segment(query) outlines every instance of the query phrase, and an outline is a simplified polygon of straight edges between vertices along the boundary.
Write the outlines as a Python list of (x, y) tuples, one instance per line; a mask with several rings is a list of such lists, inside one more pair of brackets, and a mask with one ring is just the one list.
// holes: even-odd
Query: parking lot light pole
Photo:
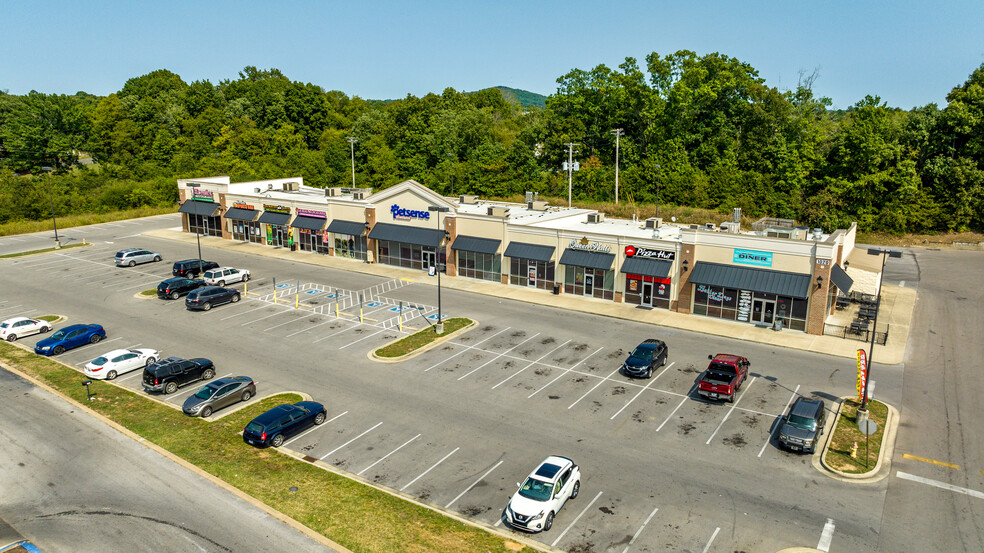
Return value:
[(61, 245), (58, 235), (56, 218), (55, 217), (55, 205), (53, 201), (53, 196), (50, 179), (50, 175), (54, 168), (49, 166), (41, 167), (41, 169), (47, 173), (47, 182), (49, 194), (49, 198), (51, 205), (51, 209), (55, 239), (55, 247), (60, 249)]
[(880, 309), (880, 301), (884, 269), (887, 257), (900, 258), (902, 251), (878, 248), (868, 248), (867, 253), (870, 255), (882, 255), (882, 262), (881, 271), (879, 275), (878, 293), (876, 299), (875, 313), (873, 321), (871, 339), (867, 360), (867, 368), (861, 405), (858, 410), (857, 421), (860, 423), (868, 418), (867, 408), (869, 392), (869, 383), (871, 379), (873, 352), (877, 327), (878, 316)]
[(199, 275), (203, 276), (203, 264), (201, 250), (200, 241), (200, 237), (201, 233), (200, 230), (196, 230), (196, 238), (198, 249), (199, 273)]
[[(435, 261), (438, 283), (438, 318), (435, 330), (438, 335), (443, 334), (443, 328), (441, 304), (441, 281), (440, 277), (441, 273), (440, 252), (440, 244), (435, 254)], [(437, 213), (436, 219), (437, 223), (437, 229), (442, 231), (440, 213), (445, 213), (449, 212), (449, 207), (429, 206), (428, 211)]]

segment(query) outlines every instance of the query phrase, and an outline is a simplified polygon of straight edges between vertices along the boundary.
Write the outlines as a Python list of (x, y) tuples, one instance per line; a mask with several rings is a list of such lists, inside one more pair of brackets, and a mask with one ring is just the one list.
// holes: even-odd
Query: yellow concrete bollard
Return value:
[(299, 307), (299, 293), (295, 295), (295, 309), (298, 309)]
[(247, 294), (248, 283), (245, 281), (244, 280), (244, 285), (243, 296), (245, 297)]
[(398, 323), (400, 332), (403, 332), (402, 323), (402, 314), (401, 314), (399, 315), (398, 316)]
[(359, 317), (360, 323), (363, 323), (363, 309), (364, 308), (360, 307), (360, 313)]
[(339, 316), (339, 306), (337, 302), (335, 304), (335, 310), (336, 320)]

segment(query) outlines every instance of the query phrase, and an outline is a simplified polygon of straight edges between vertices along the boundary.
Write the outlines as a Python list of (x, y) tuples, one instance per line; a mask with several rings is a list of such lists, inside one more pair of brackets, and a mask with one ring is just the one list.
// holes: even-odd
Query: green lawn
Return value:
[(444, 333), (440, 335), (437, 334), (434, 326), (430, 326), (400, 340), (376, 350), (374, 354), (379, 357), (394, 358), (404, 356), (430, 344), (436, 340), (469, 325), (473, 323), (472, 319), (464, 318), (453, 318), (444, 320)]
[(64, 245), (59, 248), (53, 247), (34, 250), (3, 255), (0, 255), (0, 258), (14, 258), (38, 254), (62, 250), (80, 247), (86, 247), (92, 244), (72, 243), (73, 244)]
[[(844, 403), (826, 454), (825, 460), (828, 466), (847, 473), (860, 474), (872, 471), (876, 466), (884, 434), (888, 411), (888, 407), (881, 402), (870, 400), (868, 404), (869, 419), (875, 421), (878, 426), (877, 431), (868, 438), (867, 446), (868, 450), (867, 465), (865, 460), (866, 438), (859, 428), (855, 421), (858, 408), (860, 404), (856, 399), (849, 399)], [(851, 457), (851, 449), (856, 442), (858, 446), (855, 459)]]

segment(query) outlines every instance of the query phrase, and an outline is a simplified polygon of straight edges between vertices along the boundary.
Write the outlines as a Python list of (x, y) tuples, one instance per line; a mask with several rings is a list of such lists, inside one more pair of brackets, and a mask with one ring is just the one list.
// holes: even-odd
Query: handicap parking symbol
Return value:
[(326, 298), (336, 298), (337, 296), (337, 294), (335, 293), (330, 293), (325, 295)]
[(295, 284), (284, 283), (283, 284), (279, 284), (275, 287), (280, 288), (287, 288), (295, 286), (293, 285)]
[(377, 307), (383, 304), (379, 302), (369, 302), (365, 305), (368, 307)]
[[(394, 312), (400, 312), (402, 308), (398, 307), (393, 307), (389, 309), (389, 311)], [(410, 307), (403, 307), (402, 310), (406, 310), (411, 309)]]
[[(428, 319), (437, 321), (438, 319), (439, 321), (439, 315), (437, 314), (433, 314), (426, 317)], [(449, 317), (442, 315), (441, 318), (446, 319)]]
[(313, 295), (315, 294), (319, 294), (322, 292), (319, 290), (308, 290), (304, 293)]

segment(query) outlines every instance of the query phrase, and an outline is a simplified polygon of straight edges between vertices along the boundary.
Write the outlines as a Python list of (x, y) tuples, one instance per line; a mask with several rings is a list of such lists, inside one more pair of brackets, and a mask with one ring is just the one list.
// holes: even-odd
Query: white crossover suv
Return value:
[(207, 285), (218, 286), (224, 286), (227, 284), (239, 282), (245, 282), (249, 280), (250, 276), (249, 270), (242, 269), (237, 269), (230, 267), (221, 267), (206, 271), (203, 276), (203, 280)]
[(555, 515), (565, 504), (567, 500), (577, 498), (580, 486), (580, 469), (571, 459), (559, 456), (550, 456), (543, 461), (527, 478), (510, 500), (505, 509), (505, 520), (511, 527), (528, 532), (537, 532), (549, 530), (552, 526)]

